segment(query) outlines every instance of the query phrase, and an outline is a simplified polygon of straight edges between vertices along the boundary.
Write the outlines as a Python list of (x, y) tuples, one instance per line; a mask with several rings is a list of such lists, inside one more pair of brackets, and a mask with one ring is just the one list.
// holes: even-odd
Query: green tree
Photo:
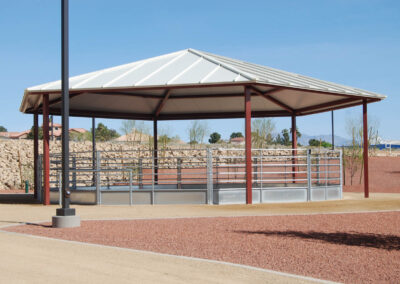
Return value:
[[(302, 135), (297, 126), (296, 127), (296, 137), (299, 138), (302, 136)], [(290, 133), (292, 133), (292, 128), (290, 128)]]
[(283, 129), (281, 133), (282, 135), (282, 139), (281, 144), (286, 146), (290, 146), (291, 144), (290, 136), (289, 134), (289, 130), (287, 129)]
[(98, 123), (97, 127), (95, 130), (95, 135), (96, 141), (108, 141), (119, 137), (119, 135), (116, 130), (112, 129), (109, 129), (108, 127), (101, 123)]
[(279, 145), (283, 145), (283, 140), (280, 134), (278, 134), (275, 139), (274, 142), (274, 143)]
[(219, 133), (215, 132), (210, 135), (210, 139), (208, 140), (210, 144), (214, 144), (219, 142), (221, 138), (221, 135)]
[(83, 133), (71, 132), (69, 133), (69, 137), (70, 141), (81, 142), (86, 141), (90, 141), (92, 140), (92, 136), (91, 132), (87, 131)]
[(328, 142), (321, 140), (314, 139), (310, 139), (309, 142), (309, 146), (318, 147), (331, 148), (332, 146), (333, 145)]
[(4, 126), (0, 126), (0, 132), (7, 132), (7, 130)]
[(243, 137), (243, 134), (240, 132), (234, 132), (230, 135), (230, 139), (234, 138)]
[[(27, 139), (34, 139), (34, 126), (32, 126), (30, 131), (27, 136)], [(43, 132), (42, 127), (39, 127), (38, 136), (39, 136), (38, 139), (43, 139)]]

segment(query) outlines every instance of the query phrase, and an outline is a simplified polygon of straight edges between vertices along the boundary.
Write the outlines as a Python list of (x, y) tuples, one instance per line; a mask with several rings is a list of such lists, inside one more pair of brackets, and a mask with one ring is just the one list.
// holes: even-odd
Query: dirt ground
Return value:
[(112, 246), (224, 261), (330, 280), (348, 283), (400, 283), (400, 211), (394, 212), (309, 215), (295, 216), (220, 217), (210, 218), (192, 218), (141, 220), (84, 221), (80, 228), (64, 229), (53, 229), (49, 223), (41, 225), (31, 224), (7, 228), (4, 230), (54, 238)]
[[(28, 235), (18, 235), (0, 230), (0, 282), (6, 283), (15, 282), (58, 282), (62, 283), (81, 282), (128, 282), (132, 283), (132, 279), (145, 283), (205, 283), (305, 283), (312, 280), (283, 275), (269, 271), (220, 263), (211, 263), (165, 255), (152, 254), (142, 251), (135, 251), (113, 247), (95, 246), (83, 243), (74, 243), (57, 240), (39, 238)], [(310, 220), (314, 214), (325, 213), (332, 213), (376, 211), (400, 211), (400, 194), (371, 194), (370, 200), (363, 199), (361, 193), (344, 193), (344, 200), (304, 203), (241, 205), (212, 206), (204, 205), (171, 205), (115, 206), (74, 206), (82, 220), (161, 219), (168, 218), (240, 216), (276, 216), (282, 219), (286, 215), (299, 214)], [(0, 204), (0, 227), (28, 223), (49, 222), (55, 213), (56, 206)], [(246, 239), (261, 236), (256, 234), (242, 234), (240, 238)], [(295, 271), (302, 275), (317, 275), (306, 271)], [(213, 218), (205, 218), (206, 223)], [(286, 270), (274, 267), (282, 272)], [(291, 238), (287, 236), (281, 239)], [(346, 250), (347, 246), (341, 247)]]
[[(400, 193), (400, 157), (369, 157), (369, 172), (370, 192), (379, 192), (396, 193)], [(351, 186), (351, 177), (349, 171), (346, 171), (344, 187), (344, 192), (363, 192), (363, 180), (360, 185), (360, 172), (359, 170), (353, 178), (353, 183)]]

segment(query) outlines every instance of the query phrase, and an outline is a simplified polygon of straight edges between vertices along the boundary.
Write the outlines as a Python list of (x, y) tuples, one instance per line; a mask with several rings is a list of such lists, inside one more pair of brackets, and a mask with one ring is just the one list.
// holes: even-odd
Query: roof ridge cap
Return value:
[(224, 68), (241, 76), (244, 77), (249, 80), (254, 81), (258, 80), (258, 79), (254, 74), (250, 74), (246, 72), (243, 72), (232, 66), (226, 63), (224, 63), (220, 61), (212, 56), (204, 53), (204, 52), (190, 48), (188, 48), (187, 51), (192, 53), (198, 56), (202, 57), (207, 60)]

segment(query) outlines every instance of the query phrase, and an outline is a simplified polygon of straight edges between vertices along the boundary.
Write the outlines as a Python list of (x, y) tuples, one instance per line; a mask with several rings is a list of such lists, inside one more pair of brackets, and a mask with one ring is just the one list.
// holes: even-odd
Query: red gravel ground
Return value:
[[(369, 172), (370, 192), (400, 193), (400, 157), (369, 157)], [(359, 185), (360, 177), (360, 170), (353, 178), (353, 185), (350, 185), (350, 174), (347, 170), (346, 175), (346, 182), (344, 188), (344, 192), (363, 192), (363, 182)]]
[(383, 213), (334, 214), (318, 215), (249, 217), (164, 219), (119, 221), (83, 221), (81, 228), (63, 229), (54, 229), (47, 226), (34, 224), (7, 228), (8, 231), (19, 232), (62, 239), (79, 241), (179, 255), (219, 260), (275, 270), (330, 280), (351, 283), (400, 283), (400, 212), (387, 212)]

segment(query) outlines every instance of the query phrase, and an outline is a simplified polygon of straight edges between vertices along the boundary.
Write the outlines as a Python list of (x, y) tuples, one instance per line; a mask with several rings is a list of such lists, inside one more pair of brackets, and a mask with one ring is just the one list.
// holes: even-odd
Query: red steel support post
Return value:
[(252, 148), (251, 141), (251, 90), (245, 86), (245, 150), (246, 184), (246, 204), (252, 204), (252, 159), (251, 146)]
[(49, 148), (49, 96), (50, 95), (47, 94), (43, 95), (43, 169), (44, 175), (43, 173), (44, 181), (44, 193), (43, 204), (46, 205), (50, 205), (50, 182), (49, 173), (50, 169)]
[(37, 110), (34, 114), (34, 124), (33, 122), (34, 128), (33, 133), (34, 137), (34, 141), (33, 145), (34, 149), (34, 165), (33, 163), (34, 169), (34, 198), (37, 199), (38, 197), (39, 182), (42, 182), (37, 178), (39, 178), (38, 173), (38, 168), (39, 148), (39, 128), (38, 115)]
[(153, 122), (153, 136), (154, 154), (154, 180), (155, 184), (158, 184), (158, 132), (157, 119), (154, 119)]
[(363, 103), (363, 149), (364, 169), (364, 197), (367, 198), (369, 197), (369, 183), (368, 162), (368, 131), (367, 110), (367, 102), (364, 98)]
[(292, 130), (292, 147), (293, 151), (292, 152), (293, 156), (292, 163), (292, 173), (293, 183), (296, 183), (296, 173), (297, 155), (297, 134), (296, 117), (294, 113), (291, 118)]

